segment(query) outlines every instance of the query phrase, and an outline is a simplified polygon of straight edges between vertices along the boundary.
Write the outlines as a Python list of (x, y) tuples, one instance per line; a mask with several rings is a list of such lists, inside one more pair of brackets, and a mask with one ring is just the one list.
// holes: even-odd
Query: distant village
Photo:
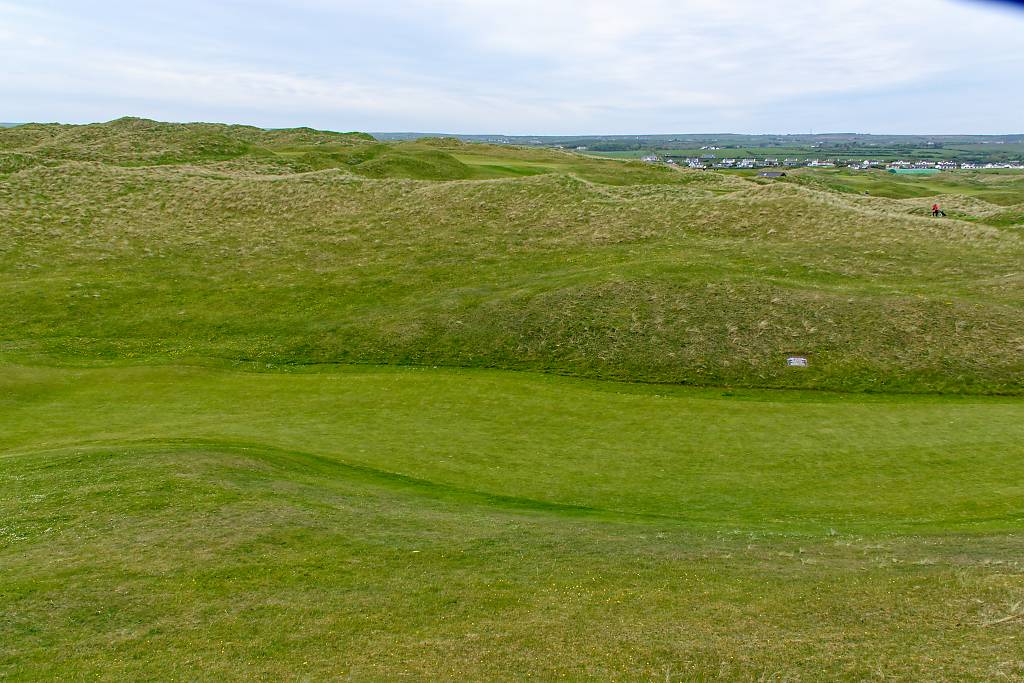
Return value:
[(866, 159), (862, 161), (830, 159), (829, 160), (788, 158), (784, 159), (772, 158), (726, 158), (720, 159), (711, 154), (700, 157), (678, 158), (667, 155), (661, 156), (652, 154), (642, 157), (642, 161), (649, 163), (663, 163), (698, 169), (714, 168), (719, 169), (798, 168), (796, 167), (830, 168), (842, 167), (855, 170), (884, 169), (895, 172), (934, 172), (952, 170), (1024, 169), (1024, 161), (996, 163), (984, 163), (958, 162), (949, 160), (935, 161), (885, 161)]

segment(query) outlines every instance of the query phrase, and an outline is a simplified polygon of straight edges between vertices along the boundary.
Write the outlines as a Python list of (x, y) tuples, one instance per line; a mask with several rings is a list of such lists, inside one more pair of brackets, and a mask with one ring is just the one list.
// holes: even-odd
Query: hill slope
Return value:
[[(1020, 222), (1024, 185), (1017, 176), (983, 182), (971, 195), (941, 197), (955, 219), (935, 221), (921, 211), (930, 201), (859, 195), (810, 175), (780, 182), (584, 158), (562, 152), (466, 145), (444, 140), (383, 144), (355, 135), (123, 120), (95, 126), (25, 126), (0, 132), (0, 295), (0, 354), (12, 361), (89, 363), (165, 361), (289, 364), (352, 362), (504, 367), (643, 381), (870, 390), (1020, 392), (1024, 386), (1024, 243)], [(785, 366), (786, 353), (809, 354), (812, 367), (796, 371)], [(999, 192), (1001, 204), (985, 200), (985, 191)]]

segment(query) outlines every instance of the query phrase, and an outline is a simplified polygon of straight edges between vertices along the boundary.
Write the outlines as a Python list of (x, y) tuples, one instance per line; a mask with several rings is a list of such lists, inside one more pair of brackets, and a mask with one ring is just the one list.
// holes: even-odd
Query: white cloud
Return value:
[[(160, 28), (117, 22), (114, 1), (105, 21), (69, 2), (24, 3), (0, 2), (0, 102), (13, 102), (12, 111), (41, 112), (32, 118), (69, 118), (88, 116), (86, 112), (135, 113), (116, 109), (129, 103), (182, 118), (211, 118), (248, 112), (272, 125), (312, 123), (384, 128), (526, 132), (721, 129), (723, 125), (793, 130), (777, 112), (801, 102), (820, 111), (836, 111), (844, 101), (936, 84), (973, 65), (995, 88), (1024, 70), (1024, 20), (974, 3), (945, 0), (821, 0), (812, 6), (748, 0), (587, 0), (412, 0), (374, 3), (319, 0), (265, 0), (254, 9), (231, 2), (220, 6), (193, 26), (188, 23), (189, 2), (144, 5), (147, 21), (173, 16), (176, 21)], [(250, 36), (263, 18), (281, 16), (291, 21), (261, 40)], [(1021, 95), (1006, 88), (1002, 96), (1020, 105)], [(0, 119), (18, 117), (0, 110)], [(49, 105), (56, 116), (41, 113)]]
[(772, 99), (817, 93), (846, 92), (910, 82), (938, 72), (962, 56), (961, 46), (983, 37), (987, 44), (999, 36), (1020, 38), (1020, 33), (1011, 33), (1002, 18), (960, 5), (932, 0), (901, 0), (897, 3), (880, 3), (875, 0), (828, 0), (811, 5), (770, 3), (759, 0), (636, 0), (626, 3), (615, 0), (589, 0), (579, 3), (538, 0), (445, 0), (446, 15), (480, 48), (548, 60), (558, 76), (648, 90), (648, 97), (661, 95), (673, 102), (672, 89), (681, 88), (688, 97), (694, 89), (705, 94), (706, 101)]

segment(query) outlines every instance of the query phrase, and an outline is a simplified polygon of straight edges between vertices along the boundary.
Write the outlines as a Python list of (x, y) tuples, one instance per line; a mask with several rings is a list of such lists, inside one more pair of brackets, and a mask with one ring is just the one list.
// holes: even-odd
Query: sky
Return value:
[(170, 121), (219, 121), (273, 127), (308, 126), (333, 130), (444, 132), (469, 134), (788, 133), (828, 132), (1024, 134), (1024, 3), (971, 0), (816, 0), (812, 3), (759, 0), (209, 0), (0, 0), (0, 121), (95, 122), (131, 115)]

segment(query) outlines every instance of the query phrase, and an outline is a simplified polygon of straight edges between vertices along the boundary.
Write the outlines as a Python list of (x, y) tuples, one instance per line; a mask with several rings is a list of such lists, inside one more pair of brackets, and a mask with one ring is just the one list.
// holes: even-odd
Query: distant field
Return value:
[[(832, 134), (747, 135), (739, 134), (666, 134), (583, 136), (536, 136), (458, 135), (459, 139), (467, 142), (524, 145), (536, 148), (553, 147), (568, 149), (587, 148), (587, 154), (625, 158), (638, 158), (652, 151), (668, 154), (692, 156), (710, 151), (700, 148), (711, 146), (725, 148), (711, 152), (720, 157), (749, 156), (773, 156), (809, 158), (820, 157), (848, 159), (939, 159), (952, 158), (968, 161), (1003, 161), (1024, 158), (1024, 135), (878, 135), (837, 133)], [(380, 133), (381, 139), (394, 140), (417, 140), (425, 135), (410, 133)]]
[(868, 147), (846, 148), (828, 146), (819, 148), (809, 147), (738, 147), (715, 150), (703, 150), (699, 148), (673, 148), (669, 147), (624, 151), (602, 151), (589, 149), (580, 153), (590, 156), (627, 159), (639, 159), (652, 153), (665, 157), (685, 158), (712, 155), (717, 159), (730, 158), (774, 158), (821, 159), (860, 160), (869, 159), (882, 161), (907, 160), (989, 160), (1024, 159), (1024, 143), (1006, 143), (1002, 144), (953, 145), (938, 147), (893, 148), (881, 147)]
[(386, 143), (362, 134), (126, 120), (87, 126), (27, 125), (0, 131), (0, 592), (0, 680), (631, 680), (704, 681), (1021, 680), (1024, 587), (1024, 174), (960, 172), (910, 179), (881, 172), (799, 169), (773, 180), (748, 172), (693, 171), (554, 150), (431, 139)]

